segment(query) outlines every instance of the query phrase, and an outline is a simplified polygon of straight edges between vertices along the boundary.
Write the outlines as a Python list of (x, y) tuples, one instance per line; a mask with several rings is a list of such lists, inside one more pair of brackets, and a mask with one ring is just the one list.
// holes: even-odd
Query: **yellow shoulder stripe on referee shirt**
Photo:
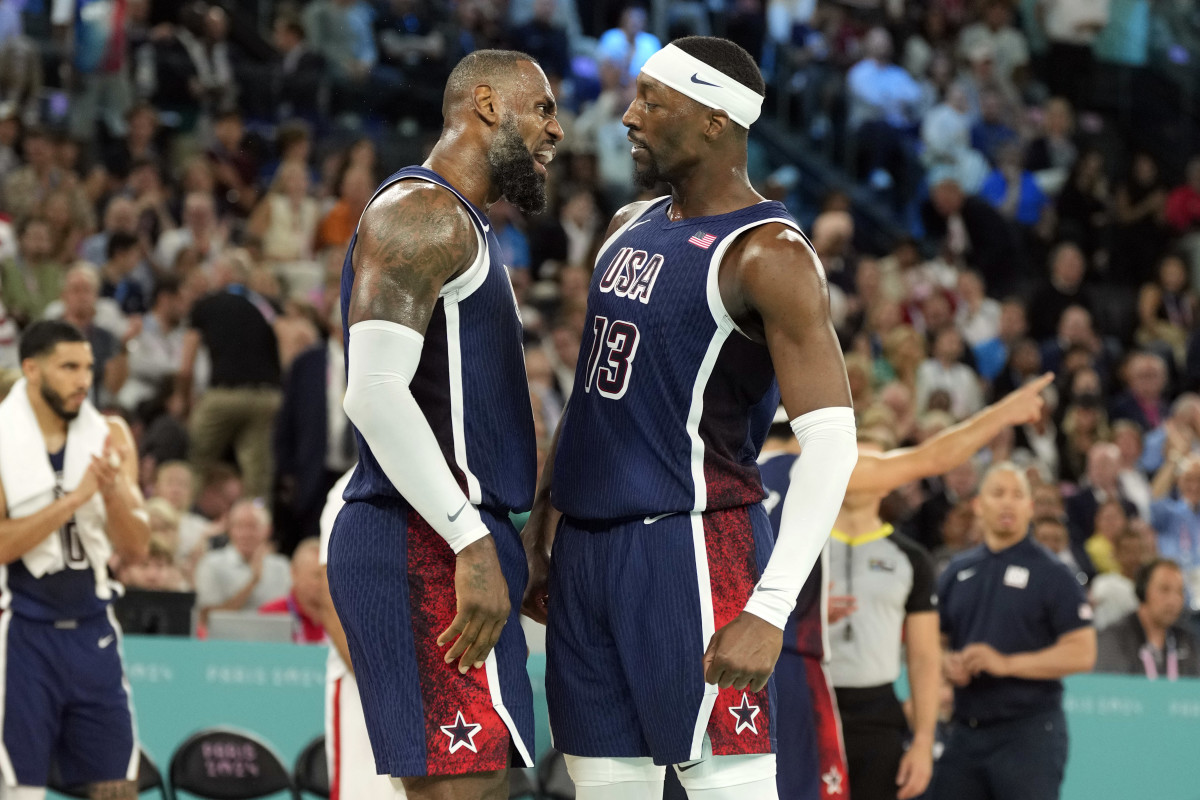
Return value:
[(885, 538), (891, 535), (894, 531), (893, 525), (885, 523), (882, 527), (874, 531), (866, 533), (853, 537), (836, 529), (832, 530), (831, 536), (836, 540), (851, 546), (859, 546)]

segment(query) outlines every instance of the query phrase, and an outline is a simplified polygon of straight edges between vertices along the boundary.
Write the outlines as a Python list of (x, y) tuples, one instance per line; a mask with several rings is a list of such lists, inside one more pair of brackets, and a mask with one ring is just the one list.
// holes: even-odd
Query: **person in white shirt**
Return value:
[(1136, 610), (1138, 605), (1135, 589), (1135, 578), (1144, 561), (1144, 553), (1141, 535), (1132, 529), (1126, 529), (1116, 537), (1114, 545), (1114, 556), (1121, 571), (1101, 574), (1094, 578), (1089, 587), (1089, 598), (1094, 610), (1094, 623), (1098, 631), (1102, 630)]
[(989, 45), (994, 55), (994, 68), (996, 76), (1009, 87), (1018, 87), (1023, 84), (1024, 72), (1030, 61), (1029, 49), (1024, 35), (1012, 26), (1012, 5), (1010, 0), (987, 0), (984, 6), (983, 19), (963, 29), (958, 39), (958, 51), (961, 58), (965, 59), (982, 44)]
[(986, 296), (983, 278), (979, 273), (972, 271), (963, 271), (959, 277), (957, 287), (959, 297), (962, 301), (956, 313), (957, 326), (967, 342), (973, 347), (997, 337), (1000, 333), (1001, 303)]
[(291, 586), (291, 569), (288, 559), (273, 552), (269, 540), (271, 528), (269, 513), (259, 501), (243, 500), (235, 504), (229, 513), (228, 522), (229, 545), (210, 552), (201, 558), (195, 573), (196, 602), (205, 625), (210, 611), (253, 611), (265, 603), (287, 594)]
[(940, 331), (934, 341), (932, 358), (928, 359), (918, 367), (916, 378), (918, 408), (926, 410), (931, 395), (937, 390), (944, 390), (949, 394), (951, 402), (950, 412), (958, 419), (963, 419), (983, 408), (983, 396), (978, 378), (972, 370), (960, 361), (964, 348), (962, 336), (956, 328), (950, 327)]
[(1140, 470), (1138, 465), (1143, 453), (1142, 428), (1133, 420), (1119, 420), (1112, 425), (1113, 440), (1120, 451), (1120, 470), (1118, 481), (1122, 496), (1135, 505), (1139, 517), (1149, 520), (1150, 506), (1153, 499), (1151, 485), (1145, 473)]

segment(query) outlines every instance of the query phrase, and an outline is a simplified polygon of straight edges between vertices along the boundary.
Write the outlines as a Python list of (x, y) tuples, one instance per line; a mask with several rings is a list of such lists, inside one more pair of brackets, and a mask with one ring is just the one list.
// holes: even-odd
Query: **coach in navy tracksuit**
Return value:
[(1062, 708), (1063, 676), (1091, 670), (1096, 657), (1096, 637), (1084, 592), (1067, 569), (1027, 535), (1033, 506), (1024, 474), (1012, 464), (998, 464), (985, 476), (975, 506), (984, 528), (984, 544), (957, 557), (941, 576), (938, 589), (946, 677), (955, 685), (955, 710), (944, 753), (934, 772), (932, 800), (1050, 800), (1058, 798), (1068, 751), (1066, 724)]

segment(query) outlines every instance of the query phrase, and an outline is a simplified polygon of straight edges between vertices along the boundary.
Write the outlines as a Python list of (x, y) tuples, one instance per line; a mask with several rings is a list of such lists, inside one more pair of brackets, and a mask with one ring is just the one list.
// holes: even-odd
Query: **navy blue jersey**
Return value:
[[(21, 559), (0, 567), (4, 580), (0, 581), (0, 600), (7, 599), (9, 608), (15, 613), (30, 619), (49, 621), (87, 618), (104, 612), (109, 602), (98, 597), (95, 573), (80, 540), (75, 520), (73, 516), (59, 531), (50, 535), (61, 536), (65, 568), (38, 578), (33, 577)], [(55, 499), (63, 496), (62, 481), (65, 448), (56, 453), (48, 455), (56, 476)]]
[(588, 313), (571, 397), (562, 426), (555, 464), (553, 503), (567, 515), (575, 519), (612, 520), (679, 512), (717, 510), (759, 502), (765, 496), (755, 460), (775, 407), (762, 399), (775, 390), (775, 375), (767, 348), (741, 334), (725, 309), (718, 288), (719, 263), (729, 246), (746, 230), (772, 221), (800, 230), (781, 203), (764, 202), (724, 215), (670, 221), (668, 216), (669, 196), (651, 202), (607, 241), (598, 256), (589, 293)]
[[(479, 236), (479, 253), (469, 270), (444, 285), (425, 334), (420, 364), (409, 388), (429, 422), (449, 466), (472, 504), (502, 512), (527, 510), (531, 507), (536, 475), (535, 434), (522, 345), (522, 328), (511, 283), (502, 260), (502, 249), (483, 211), (469, 202), (442, 177), (427, 168), (411, 166), (397, 172), (382, 183), (375, 196), (399, 180), (412, 179), (428, 181), (452, 191), (468, 209)], [(355, 430), (360, 456), (358, 465), (343, 497), (349, 501), (383, 497), (403, 499), (382, 470), (361, 434)], [(352, 256), (358, 233), (354, 234), (345, 258), (341, 286), (341, 307), (349, 367), (349, 305), (354, 278)]]
[[(797, 604), (785, 626), (783, 644), (785, 650), (819, 659), (826, 656), (826, 595), (827, 581), (824, 577), (827, 550), (823, 550), (801, 590)], [(773, 530), (777, 535), (781, 524), (783, 501), (790, 487), (790, 472), (798, 456), (793, 453), (780, 452), (765, 455), (758, 464), (767, 496), (764, 503)]]

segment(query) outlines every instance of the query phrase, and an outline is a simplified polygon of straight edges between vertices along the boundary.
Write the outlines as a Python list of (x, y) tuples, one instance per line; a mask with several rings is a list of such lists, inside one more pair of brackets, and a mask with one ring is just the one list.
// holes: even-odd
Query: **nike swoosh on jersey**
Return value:
[(708, 82), (699, 78), (698, 73), (694, 73), (691, 77), (691, 82), (702, 85), (710, 86), (716, 88), (724, 88), (716, 84)]
[(644, 520), (644, 524), (649, 525), (662, 519), (671, 516), (679, 512), (670, 512), (654, 516), (647, 516)]
[(634, 223), (629, 228), (630, 231), (640, 225), (645, 224), (652, 221), (648, 219), (644, 219)]
[(102, 649), (106, 648), (110, 644), (114, 641), (115, 636), (111, 634), (102, 638), (98, 642), (98, 647)]
[(466, 500), (463, 504), (453, 515), (447, 514), (448, 519), (451, 523), (455, 522), (467, 505)]
[(976, 574), (976, 569), (972, 568), (958, 572), (956, 577), (958, 581), (964, 581), (969, 579)]
[(485, 234), (490, 231), (490, 224), (483, 224), (482, 227), (483, 231)]

